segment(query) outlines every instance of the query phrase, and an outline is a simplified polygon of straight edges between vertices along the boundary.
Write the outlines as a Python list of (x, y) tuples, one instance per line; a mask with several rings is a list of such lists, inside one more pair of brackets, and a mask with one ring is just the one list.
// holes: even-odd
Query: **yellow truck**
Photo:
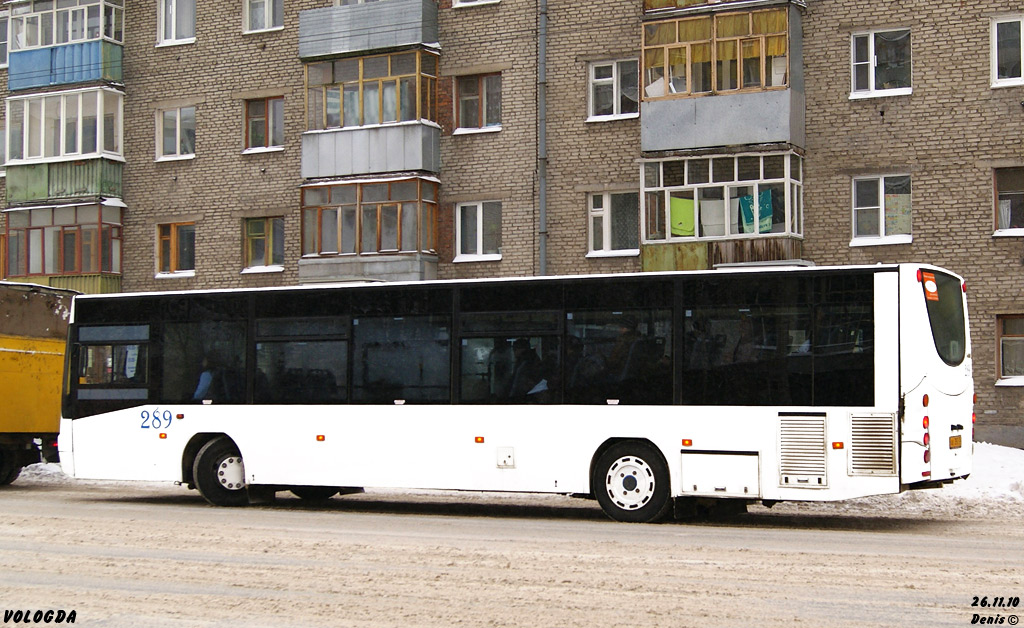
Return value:
[(0, 486), (9, 484), (17, 478), (24, 466), (44, 460), (56, 461), (56, 441), (59, 428), (62, 379), (68, 321), (74, 292), (30, 284), (0, 281)]

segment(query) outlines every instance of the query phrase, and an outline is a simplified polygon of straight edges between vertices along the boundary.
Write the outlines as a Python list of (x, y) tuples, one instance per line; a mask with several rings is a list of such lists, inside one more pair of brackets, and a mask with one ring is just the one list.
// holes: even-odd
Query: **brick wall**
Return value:
[[(128, 3), (125, 33), (125, 156), (124, 185), (125, 203), (123, 286), (126, 291), (296, 284), (297, 262), (301, 253), (301, 228), (299, 204), (301, 134), (305, 129), (303, 68), (297, 56), (299, 11), (329, 5), (328, 0), (289, 0), (285, 3), (284, 30), (243, 34), (242, 2), (197, 2), (196, 42), (184, 45), (156, 47), (156, 3)], [(272, 215), (285, 217), (285, 272), (244, 275), (243, 218)], [(196, 222), (196, 270), (194, 278), (156, 279), (156, 224), (192, 220)], [(243, 155), (245, 132), (245, 98), (284, 95), (285, 141), (284, 151)], [(196, 158), (192, 160), (156, 162), (156, 111), (162, 107), (174, 107), (193, 103), (196, 108)]]
[[(979, 422), (1024, 424), (1024, 390), (993, 386), (997, 378), (995, 317), (997, 313), (1024, 312), (1024, 254), (1020, 238), (994, 238), (993, 167), (1024, 165), (1021, 148), (1024, 137), (1024, 87), (990, 88), (990, 18), (1021, 11), (1020, 3), (992, 0), (968, 3), (919, 0), (872, 2), (811, 0), (803, 23), (807, 105), (807, 149), (805, 197), (805, 256), (819, 264), (918, 261), (936, 263), (967, 277)], [(851, 247), (852, 177), (861, 175), (909, 173), (912, 178), (913, 243), (899, 245)], [(850, 33), (879, 27), (911, 28), (913, 95), (850, 100)]]

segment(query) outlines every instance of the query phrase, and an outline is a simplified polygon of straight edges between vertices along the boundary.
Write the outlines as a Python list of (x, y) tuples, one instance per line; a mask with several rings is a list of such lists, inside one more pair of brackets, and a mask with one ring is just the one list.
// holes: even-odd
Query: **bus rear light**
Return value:
[(918, 269), (916, 273), (916, 278), (919, 283), (923, 281), (923, 271), (922, 269)]
[(316, 441), (319, 442), (324, 442), (325, 440), (325, 435), (317, 435), (316, 437)]
[(961, 284), (962, 290), (962, 292), (966, 294), (967, 290), (966, 286), (966, 282), (965, 281)]
[(685, 447), (691, 447), (693, 443), (691, 439), (682, 439), (682, 446)]
[(185, 418), (185, 415), (180, 413), (175, 415), (175, 418), (180, 420)]
[(842, 442), (832, 442), (832, 449), (835, 450), (840, 450), (844, 449), (844, 443)]
[(922, 473), (922, 477), (930, 477), (930, 471), (925, 471), (923, 472)]
[(474, 438), (476, 444), (483, 444), (485, 441), (484, 437), (480, 436), (478, 436)]
[(926, 432), (924, 435), (923, 439), (923, 443), (925, 447), (929, 447), (930, 445), (930, 434)]
[(167, 434), (165, 433), (159, 433), (159, 438), (161, 439), (165, 439), (167, 438)]
[(923, 407), (928, 407), (930, 402), (928, 394), (924, 394), (922, 398), (922, 403)]
[(976, 413), (973, 413), (972, 411), (972, 425), (976, 423)]
[(924, 416), (922, 421), (922, 425), (924, 429), (928, 429), (930, 424), (929, 418), (928, 416)]
[(926, 449), (926, 450), (923, 457), (925, 463), (930, 463), (930, 449)]

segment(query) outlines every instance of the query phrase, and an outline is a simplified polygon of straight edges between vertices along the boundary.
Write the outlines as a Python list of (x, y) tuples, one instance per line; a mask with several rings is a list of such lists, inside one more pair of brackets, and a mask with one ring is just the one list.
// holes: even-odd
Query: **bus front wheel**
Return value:
[(659, 452), (649, 444), (638, 441), (625, 441), (612, 446), (600, 455), (594, 470), (593, 484), (595, 496), (606, 514), (616, 521), (646, 523), (659, 521), (665, 517), (671, 508), (669, 477), (667, 466)]
[(249, 501), (244, 479), (244, 467), (239, 449), (231, 439), (224, 435), (208, 442), (199, 451), (193, 464), (193, 479), (201, 495), (210, 503), (217, 506), (239, 506), (248, 505)]

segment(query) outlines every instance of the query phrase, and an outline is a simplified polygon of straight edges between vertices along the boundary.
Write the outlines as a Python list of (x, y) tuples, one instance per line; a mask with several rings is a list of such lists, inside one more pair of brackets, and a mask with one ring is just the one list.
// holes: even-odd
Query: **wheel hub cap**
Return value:
[(653, 471), (649, 465), (641, 459), (630, 456), (618, 459), (610, 468), (606, 477), (606, 490), (612, 501), (619, 507), (626, 510), (636, 510), (647, 504), (654, 494), (655, 484)]
[(218, 466), (217, 473), (218, 480), (223, 487), (229, 490), (239, 490), (244, 488), (244, 469), (241, 456), (233, 456), (222, 460)]

